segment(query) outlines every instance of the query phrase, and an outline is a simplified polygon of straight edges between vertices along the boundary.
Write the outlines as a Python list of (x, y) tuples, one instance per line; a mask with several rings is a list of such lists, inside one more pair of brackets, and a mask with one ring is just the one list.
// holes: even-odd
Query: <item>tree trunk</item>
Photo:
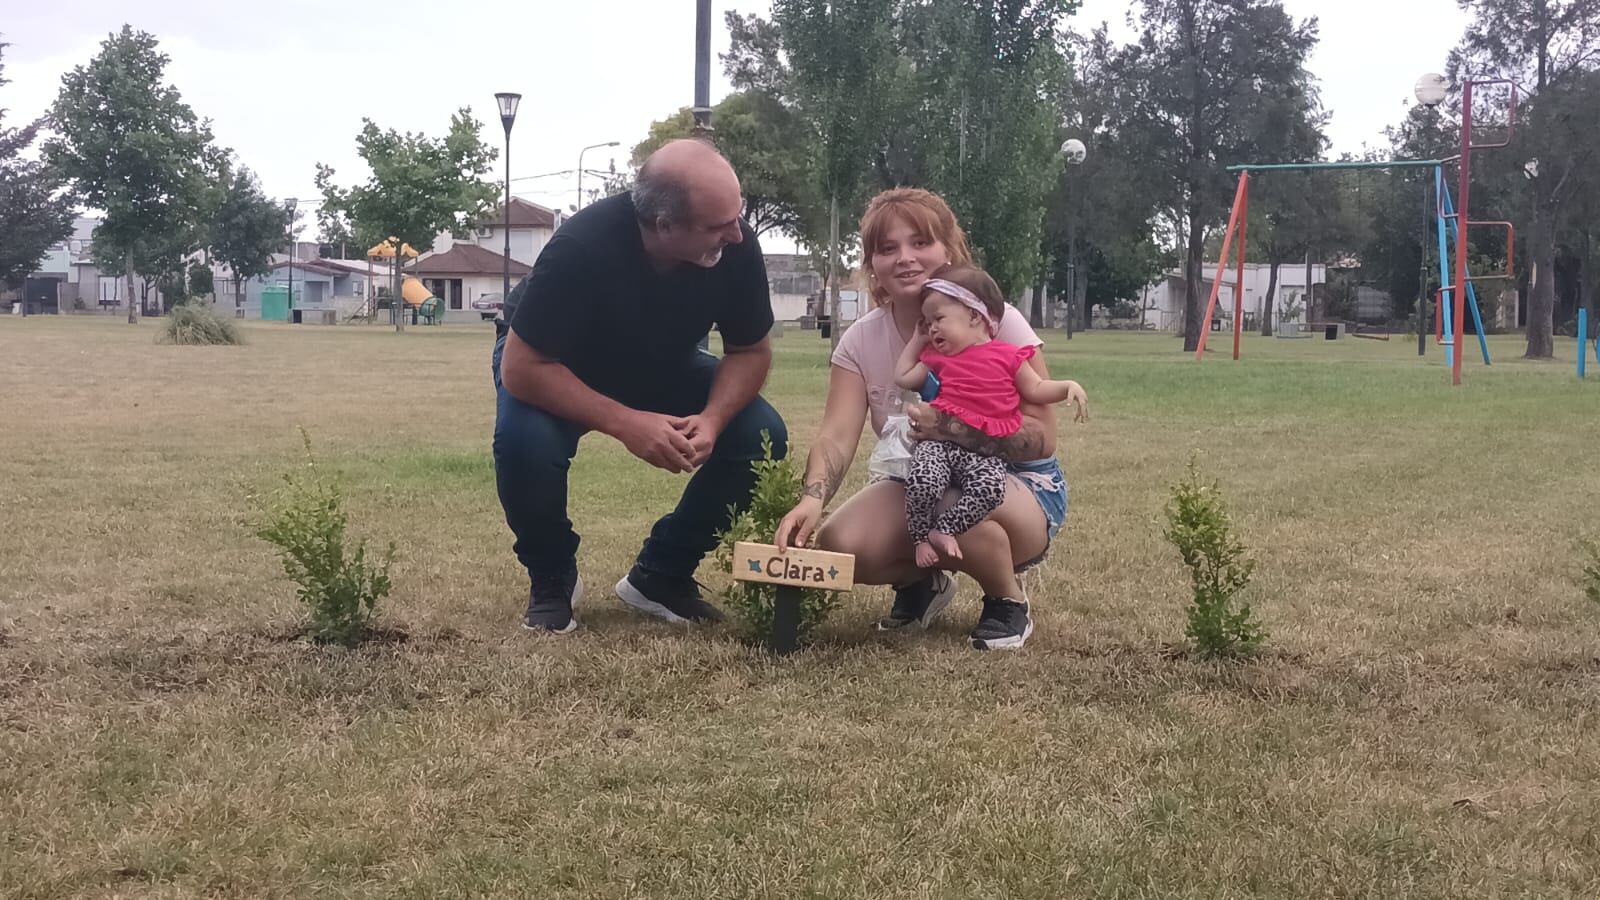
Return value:
[[(1584, 231), (1580, 261), (1579, 288), (1579, 301), (1581, 306), (1588, 311), (1591, 333), (1600, 329), (1600, 322), (1596, 322), (1597, 308), (1597, 300), (1600, 300), (1600, 286), (1595, 283), (1594, 249), (1591, 233)], [(1587, 339), (1590, 335), (1581, 335), (1580, 339)]]
[(1550, 213), (1543, 202), (1536, 202), (1533, 213), (1532, 238), (1533, 280), (1530, 286), (1525, 334), (1527, 343), (1524, 358), (1535, 359), (1553, 359), (1554, 289), (1554, 236)]
[(129, 288), (127, 296), (128, 312), (127, 323), (131, 325), (137, 324), (137, 316), (134, 301), (135, 294), (134, 289), (134, 274), (131, 256), (130, 254), (126, 264), (126, 275)]
[(1032, 295), (1032, 302), (1029, 314), (1029, 324), (1036, 329), (1044, 328), (1043, 311), (1044, 302), (1043, 298), (1044, 288), (1042, 283), (1036, 283), (1033, 288)]
[(405, 329), (405, 322), (406, 304), (402, 296), (404, 280), (403, 267), (403, 256), (400, 249), (405, 245), (397, 237), (395, 243), (395, 283), (394, 287), (395, 295), (394, 307), (396, 311), (395, 321), (396, 333), (403, 333)]
[[(1526, 347), (1524, 358), (1552, 359), (1555, 295), (1553, 204), (1547, 206), (1543, 180), (1536, 175), (1532, 179), (1533, 206), (1531, 227), (1533, 244), (1531, 252), (1533, 279), (1530, 285), (1525, 329)], [(1549, 30), (1549, 8), (1542, 0), (1533, 7), (1536, 16), (1537, 64), (1534, 96), (1541, 101), (1549, 96), (1549, 53), (1552, 37)], [(1535, 148), (1547, 146), (1545, 103), (1537, 102), (1533, 106), (1529, 123), (1530, 143)], [(1465, 328), (1458, 323), (1458, 327), (1464, 334)]]
[[(837, 194), (830, 194), (829, 222), (829, 285), (830, 347), (836, 351), (841, 338), (841, 329), (840, 314), (841, 302), (838, 281), (838, 248), (839, 216)], [(858, 316), (861, 301), (858, 294)]]
[(1068, 273), (1065, 320), (1066, 324), (1066, 337), (1069, 341), (1073, 336), (1076, 325), (1074, 317), (1074, 306), (1077, 296), (1076, 285), (1079, 277), (1077, 263), (1075, 232), (1076, 214), (1068, 217), (1067, 228), (1068, 262)]
[(1092, 306), (1087, 300), (1087, 278), (1075, 279), (1075, 288), (1077, 295), (1074, 308), (1080, 317), (1077, 326), (1078, 330), (1083, 331), (1091, 330), (1092, 322)]
[(1205, 312), (1199, 292), (1203, 260), (1203, 225), (1198, 204), (1191, 204), (1188, 214), (1189, 222), (1185, 267), (1184, 342), (1184, 352), (1195, 352), (1198, 347), (1202, 329), (1210, 325), (1202, 321)]
[[(1320, 321), (1320, 316), (1316, 315), (1315, 304), (1316, 296), (1313, 283), (1314, 275), (1314, 270), (1312, 262), (1311, 250), (1308, 246), (1305, 257), (1305, 276), (1306, 292), (1302, 304), (1302, 321), (1307, 325)], [(1325, 267), (1325, 289), (1328, 273)]]
[(1262, 320), (1260, 334), (1264, 337), (1271, 337), (1274, 332), (1273, 317), (1275, 294), (1278, 283), (1281, 260), (1277, 254), (1271, 253), (1269, 257), (1269, 283), (1261, 307)]

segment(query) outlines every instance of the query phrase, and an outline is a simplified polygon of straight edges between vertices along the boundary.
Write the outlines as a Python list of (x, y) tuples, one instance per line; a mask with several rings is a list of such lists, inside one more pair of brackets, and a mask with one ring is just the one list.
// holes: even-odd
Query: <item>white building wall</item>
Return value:
[[(1145, 301), (1147, 322), (1153, 322), (1157, 330), (1176, 331), (1182, 321), (1185, 299), (1184, 283), (1181, 270), (1171, 270), (1159, 281), (1148, 286), (1141, 294)], [(1270, 266), (1263, 264), (1246, 264), (1244, 276), (1244, 293), (1241, 305), (1243, 311), (1258, 321), (1271, 276)], [(1302, 262), (1280, 266), (1274, 304), (1275, 316), (1286, 298), (1304, 296), (1307, 270)], [(1234, 285), (1237, 277), (1237, 266), (1232, 266), (1225, 272), (1217, 303), (1219, 316), (1228, 320), (1232, 317)], [(1204, 269), (1199, 290), (1202, 306), (1209, 297), (1216, 271), (1214, 261)], [(1326, 266), (1315, 263), (1312, 267), (1313, 284), (1326, 283)]]

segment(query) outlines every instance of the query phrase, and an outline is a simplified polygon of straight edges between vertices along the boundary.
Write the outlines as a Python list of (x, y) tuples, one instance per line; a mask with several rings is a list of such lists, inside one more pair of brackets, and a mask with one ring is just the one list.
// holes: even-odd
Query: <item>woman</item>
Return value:
[[(872, 482), (838, 508), (816, 537), (819, 548), (856, 555), (856, 582), (895, 586), (894, 606), (877, 628), (889, 631), (924, 628), (947, 606), (954, 594), (954, 581), (940, 569), (965, 572), (984, 590), (982, 614), (969, 639), (979, 649), (1021, 649), (1033, 628), (1027, 597), (1012, 597), (1015, 573), (1041, 562), (1066, 513), (1068, 491), (1054, 455), (1056, 427), (1053, 409), (1025, 403), (1023, 427), (1007, 438), (991, 438), (925, 406), (903, 411), (895, 376), (896, 360), (917, 329), (924, 283), (943, 267), (972, 265), (972, 257), (965, 237), (948, 205), (939, 196), (920, 189), (898, 188), (879, 194), (869, 205), (861, 223), (863, 266), (875, 307), (848, 328), (833, 356), (823, 418), (807, 459), (802, 500), (780, 523), (775, 540), (781, 546), (805, 546), (855, 457), (863, 428), (870, 415), (874, 435), (881, 435), (888, 416), (913, 413), (915, 438), (949, 440), (978, 452), (1005, 458), (1010, 467), (1005, 498), (989, 517), (958, 537), (959, 559), (941, 553), (937, 570), (919, 569), (906, 525), (904, 484), (891, 478)], [(996, 337), (1019, 346), (1043, 346), (1016, 308), (1007, 307)], [(1043, 359), (1037, 353), (1028, 362), (1042, 378), (1049, 378)]]

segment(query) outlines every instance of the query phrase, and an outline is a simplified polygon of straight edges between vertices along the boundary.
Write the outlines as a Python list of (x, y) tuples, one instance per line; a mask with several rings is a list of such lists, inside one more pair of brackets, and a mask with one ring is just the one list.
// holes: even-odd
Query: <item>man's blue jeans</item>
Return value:
[[(499, 497), (515, 539), (514, 552), (531, 575), (557, 575), (571, 568), (580, 541), (568, 516), (568, 472), (584, 428), (512, 397), (501, 385), (499, 370), (505, 337), (497, 338), (492, 360), (498, 402), (493, 447)], [(759, 396), (731, 420), (718, 439), (710, 458), (692, 475), (675, 509), (655, 524), (637, 559), (641, 569), (671, 577), (691, 577), (705, 554), (715, 546), (715, 534), (727, 526), (729, 506), (746, 509), (755, 478), (751, 463), (762, 458), (762, 431), (770, 433), (775, 459), (787, 454), (787, 430), (776, 410)], [(613, 397), (631, 408), (677, 416), (699, 414), (708, 398), (719, 359), (698, 351), (685, 359), (681, 369), (661, 372), (627, 396)]]

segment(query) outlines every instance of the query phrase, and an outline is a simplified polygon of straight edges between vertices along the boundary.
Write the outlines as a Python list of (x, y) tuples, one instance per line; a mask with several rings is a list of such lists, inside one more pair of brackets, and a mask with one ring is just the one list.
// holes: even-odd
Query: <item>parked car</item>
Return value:
[(503, 309), (503, 300), (500, 292), (482, 294), (479, 298), (472, 303), (472, 308), (479, 312), (482, 320), (487, 321), (495, 319)]

